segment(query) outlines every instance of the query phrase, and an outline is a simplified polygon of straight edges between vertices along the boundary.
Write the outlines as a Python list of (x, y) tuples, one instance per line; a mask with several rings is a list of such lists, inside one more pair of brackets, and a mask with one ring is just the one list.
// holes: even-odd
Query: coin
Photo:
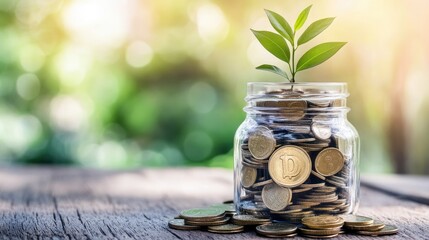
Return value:
[(337, 173), (343, 168), (344, 164), (344, 157), (343, 155), (338, 149), (334, 148), (326, 148), (320, 152), (317, 156), (315, 162), (315, 168), (317, 172), (324, 176), (329, 176), (333, 175)]
[(282, 187), (278, 185), (275, 183), (271, 183), (269, 184), (264, 186), (263, 190), (262, 191), (262, 198), (264, 203), (269, 209), (274, 211), (278, 211), (282, 210), (287, 207), (292, 197), (292, 193), (290, 189), (288, 188)]
[(331, 136), (331, 128), (330, 126), (326, 124), (322, 124), (317, 122), (315, 122), (311, 125), (311, 129), (312, 131), (314, 136), (318, 139), (325, 140), (330, 138)]
[(247, 188), (252, 186), (255, 182), (257, 177), (257, 170), (254, 168), (243, 166), (241, 172), (241, 182), (242, 186)]
[(292, 193), (299, 193), (306, 192), (312, 190), (312, 188), (304, 188), (298, 187), (300, 188), (296, 188), (292, 190)]
[(341, 218), (344, 219), (344, 225), (347, 226), (361, 226), (370, 225), (374, 223), (374, 220), (371, 218), (363, 216), (362, 216), (350, 214), (346, 215), (340, 215)]
[(271, 179), (270, 179), (256, 183), (251, 186), (254, 188), (264, 186), (273, 182), (273, 180)]
[(223, 225), (214, 226), (210, 226), (206, 229), (210, 232), (219, 233), (236, 233), (243, 232), (245, 227), (237, 225), (233, 224), (225, 224)]
[(277, 149), (271, 156), (268, 165), (268, 170), (270, 175), (275, 182), (280, 185), (286, 187), (294, 187), (299, 185), (305, 182), (308, 178), (311, 172), (311, 160), (308, 154), (302, 148), (295, 146), (287, 145)]
[(183, 210), (180, 215), (182, 218), (190, 220), (195, 220), (197, 221), (206, 218), (218, 218), (223, 216), (225, 212), (226, 211), (222, 209), (210, 208), (197, 208), (193, 209)]
[(302, 234), (301, 236), (310, 238), (319, 239), (324, 239), (333, 238), (338, 236), (338, 234), (328, 235), (323, 236), (317, 235), (312, 235)]
[(311, 183), (301, 184), (300, 187), (303, 188), (314, 188), (323, 187), (325, 184), (325, 182), (321, 182), (319, 183), (313, 183), (309, 184)]
[(384, 228), (385, 226), (385, 224), (379, 221), (374, 221), (374, 223), (370, 225), (356, 226), (344, 226), (348, 229), (354, 231), (378, 231)]
[(314, 229), (318, 229), (335, 228), (340, 227), (344, 224), (344, 220), (341, 217), (329, 215), (318, 215), (320, 216), (307, 217), (303, 218), (302, 221), (303, 225), (304, 225), (309, 228)]
[(235, 206), (233, 203), (228, 203), (230, 204), (214, 204), (209, 207), (212, 208), (217, 208), (225, 211), (225, 213), (234, 213), (236, 211)]
[(198, 226), (211, 226), (222, 225), (228, 222), (231, 219), (228, 217), (226, 217), (221, 219), (212, 221), (197, 221), (189, 220), (185, 219), (185, 224), (189, 225)]
[(297, 229), (297, 226), (293, 224), (285, 223), (269, 223), (271, 224), (267, 224), (261, 225), (256, 227), (256, 232), (263, 235), (267, 234), (271, 235), (275, 235), (279, 236), (283, 235), (287, 235), (295, 233)]
[(251, 133), (250, 133), (248, 145), (249, 145), (249, 150), (253, 157), (257, 159), (265, 159), (269, 157), (274, 150), (276, 145), (276, 141), (272, 133), (269, 128), (263, 126), (259, 126)]
[(358, 231), (355, 233), (362, 235), (373, 236), (377, 236), (390, 235), (395, 234), (398, 232), (398, 228), (392, 225), (384, 225), (386, 226), (382, 229), (378, 231)]
[(170, 228), (178, 230), (198, 230), (201, 228), (198, 226), (186, 225), (184, 219), (173, 219), (168, 222), (169, 229)]
[(265, 218), (251, 215), (244, 215), (240, 214), (242, 215), (234, 215), (232, 218), (232, 223), (237, 224), (235, 225), (248, 226), (260, 225), (264, 224), (269, 223), (271, 222), (269, 218)]
[(314, 235), (321, 236), (337, 234), (339, 233), (341, 229), (340, 227), (336, 228), (318, 229), (313, 229), (302, 227), (300, 228), (299, 229), (300, 233), (307, 235)]

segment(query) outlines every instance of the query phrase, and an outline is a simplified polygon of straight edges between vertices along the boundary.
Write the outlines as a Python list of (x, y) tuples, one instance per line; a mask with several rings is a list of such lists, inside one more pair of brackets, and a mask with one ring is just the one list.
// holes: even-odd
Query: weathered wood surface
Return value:
[(365, 175), (363, 185), (370, 188), (401, 198), (410, 200), (429, 205), (429, 178), (425, 176), (401, 175)]
[[(232, 235), (220, 235), (199, 231), (183, 231), (168, 229), (167, 221), (177, 215), (179, 210), (199, 206), (205, 206), (232, 198), (233, 188), (231, 171), (218, 169), (203, 169), (205, 168), (125, 171), (108, 171), (68, 168), (6, 168), (0, 170), (0, 211), (1, 215), (0, 228), (0, 239), (163, 239), (263, 239), (250, 232)], [(428, 205), (397, 197), (366, 187), (361, 188), (361, 205), (359, 213), (399, 226), (400, 234), (387, 239), (429, 239), (429, 209)], [(342, 235), (341, 239), (365, 239), (361, 236)], [(428, 184), (428, 178), (422, 179)], [(413, 186), (412, 181), (409, 186)]]

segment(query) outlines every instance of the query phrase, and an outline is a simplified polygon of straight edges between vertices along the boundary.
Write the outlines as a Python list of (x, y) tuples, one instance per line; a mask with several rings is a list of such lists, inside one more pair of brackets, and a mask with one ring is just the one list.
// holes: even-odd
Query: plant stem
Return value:
[(295, 52), (297, 48), (296, 49), (294, 45), (293, 47), (292, 56), (292, 71), (291, 69), (292, 78), (291, 80), (294, 84), (295, 80), (295, 76), (296, 72), (294, 59), (295, 55)]

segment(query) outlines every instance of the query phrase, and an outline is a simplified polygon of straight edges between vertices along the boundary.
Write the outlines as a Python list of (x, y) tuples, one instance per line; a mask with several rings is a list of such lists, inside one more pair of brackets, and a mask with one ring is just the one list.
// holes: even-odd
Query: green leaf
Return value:
[(297, 64), (296, 72), (304, 70), (318, 65), (329, 59), (331, 57), (342, 47), (347, 43), (345, 42), (326, 42), (328, 43), (323, 43), (312, 48), (305, 53), (299, 60)]
[(335, 18), (326, 18), (317, 21), (311, 24), (303, 33), (298, 40), (298, 46), (303, 44), (309, 41), (318, 35), (322, 32), (332, 23)]
[(285, 61), (285, 62), (289, 63), (290, 57), (290, 51), (284, 38), (281, 36), (275, 33), (267, 31), (259, 31), (253, 30), (251, 29), (255, 36), (265, 49), (281, 60)]
[(286, 72), (285, 72), (276, 66), (267, 64), (263, 64), (265, 65), (261, 65), (257, 67), (256, 68), (256, 69), (261, 70), (263, 70), (275, 73), (283, 77), (284, 77), (289, 80), (289, 78)]
[(298, 17), (296, 21), (294, 26), (295, 32), (299, 30), (304, 24), (307, 19), (309, 13), (312, 6), (313, 5), (310, 5), (301, 12)]
[(293, 44), (294, 39), (293, 41), (294, 35), (292, 29), (288, 22), (280, 15), (274, 12), (269, 10), (265, 10), (265, 11), (270, 22), (274, 29), (285, 38), (292, 44)]

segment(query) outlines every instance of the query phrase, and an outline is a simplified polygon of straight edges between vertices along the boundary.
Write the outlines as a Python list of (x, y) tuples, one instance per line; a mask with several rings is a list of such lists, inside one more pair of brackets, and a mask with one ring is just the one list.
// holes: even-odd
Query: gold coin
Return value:
[(207, 230), (210, 232), (217, 233), (236, 233), (243, 232), (245, 227), (237, 225), (233, 224), (225, 224), (223, 225), (213, 226), (209, 226)]
[(271, 222), (272, 221), (268, 218), (266, 218), (250, 215), (246, 215), (240, 214), (242, 215), (234, 215), (232, 218), (232, 223), (243, 226), (252, 226), (266, 224)]
[(251, 186), (254, 188), (264, 186), (273, 182), (273, 180), (271, 179), (270, 179), (256, 183)]
[(302, 234), (309, 235), (314, 235), (321, 236), (337, 234), (339, 233), (341, 229), (340, 227), (338, 228), (319, 229), (313, 229), (302, 227), (298, 229)]
[(374, 223), (370, 225), (356, 226), (345, 226), (347, 229), (355, 231), (378, 231), (384, 228), (385, 226), (385, 224), (379, 221), (374, 221)]
[(253, 157), (257, 159), (265, 159), (269, 157), (274, 150), (276, 145), (276, 141), (271, 131), (271, 130), (266, 127), (262, 126), (258, 126), (251, 134), (250, 132), (249, 141), (248, 139), (249, 150)]
[(281, 235), (265, 234), (259, 234), (265, 237), (272, 238), (293, 238), (298, 235), (296, 234), (298, 233), (291, 233), (293, 234)]
[(276, 236), (283, 235), (287, 235), (295, 233), (297, 229), (297, 226), (293, 224), (285, 223), (269, 223), (271, 224), (267, 224), (261, 225), (256, 227), (256, 232), (263, 235), (267, 234), (272, 235), (278, 235)]
[(278, 185), (275, 183), (271, 183), (269, 184), (264, 186), (263, 190), (262, 191), (262, 197), (263, 201), (267, 208), (274, 211), (279, 211), (285, 209), (290, 201), (292, 196), (292, 191), (288, 188), (282, 187)]
[(331, 127), (328, 125), (315, 122), (311, 125), (311, 128), (314, 136), (318, 139), (323, 140), (329, 139), (331, 136)]
[(241, 172), (241, 182), (242, 186), (247, 188), (252, 186), (256, 181), (257, 175), (257, 170), (254, 168), (243, 166)]
[(340, 217), (331, 215), (318, 215), (320, 216), (306, 217), (302, 219), (302, 223), (309, 228), (314, 229), (320, 229), (333, 228), (340, 227), (344, 224), (344, 220)]
[(311, 160), (309, 156), (306, 151), (301, 148), (296, 146), (286, 145), (276, 150), (271, 156), (269, 161), (268, 166), (269, 173), (273, 180), (278, 184), (285, 187), (295, 187), (305, 182), (308, 178), (311, 172)]
[(386, 225), (384, 228), (378, 231), (358, 231), (355, 233), (362, 235), (373, 236), (377, 236), (390, 235), (395, 234), (398, 232), (398, 228), (397, 228), (394, 226), (390, 225)]
[(347, 226), (361, 226), (370, 225), (374, 223), (374, 220), (371, 218), (363, 216), (362, 216), (350, 214), (346, 215), (340, 215), (341, 218), (344, 219), (344, 225)]
[(186, 225), (184, 219), (173, 219), (168, 222), (169, 229), (170, 228), (178, 230), (198, 230), (201, 228), (198, 226)]
[(325, 186), (325, 182), (320, 182), (322, 183), (315, 183), (301, 184), (300, 187), (303, 188), (316, 188)]
[(312, 235), (302, 234), (301, 236), (310, 238), (319, 239), (324, 239), (333, 238), (338, 236), (338, 234), (328, 235), (323, 236), (317, 235)]
[(296, 188), (292, 190), (292, 193), (299, 193), (306, 192), (312, 190), (312, 188), (304, 188), (298, 187), (300, 188)]
[(225, 217), (225, 218), (219, 220), (213, 221), (197, 221), (189, 220), (185, 219), (185, 224), (189, 225), (198, 226), (213, 226), (226, 224), (230, 219), (229, 217)]
[(190, 220), (199, 220), (203, 218), (217, 218), (223, 216), (225, 212), (226, 211), (222, 209), (210, 208), (197, 208), (193, 209), (183, 210), (180, 215), (181, 215), (182, 218)]
[(327, 148), (323, 150), (317, 155), (315, 162), (315, 168), (317, 172), (324, 176), (331, 176), (337, 173), (343, 168), (344, 164), (344, 157), (342, 153), (336, 148)]

